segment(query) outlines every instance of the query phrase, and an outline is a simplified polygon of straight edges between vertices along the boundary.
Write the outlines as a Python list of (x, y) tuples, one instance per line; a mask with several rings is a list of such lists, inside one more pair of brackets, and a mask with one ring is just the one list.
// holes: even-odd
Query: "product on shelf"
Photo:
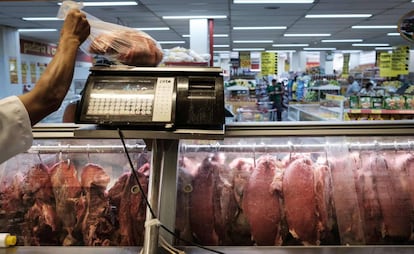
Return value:
[(360, 96), (359, 98), (359, 102), (360, 108), (364, 109), (368, 109), (372, 108), (372, 104), (371, 97), (369, 96)]
[(404, 109), (405, 107), (405, 100), (404, 96), (385, 96), (384, 99), (384, 109)]

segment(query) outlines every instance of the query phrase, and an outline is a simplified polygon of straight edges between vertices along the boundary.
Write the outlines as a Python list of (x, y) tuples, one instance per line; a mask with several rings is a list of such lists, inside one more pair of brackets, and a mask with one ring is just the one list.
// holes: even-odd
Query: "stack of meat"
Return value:
[[(24, 174), (17, 174), (11, 183), (4, 182), (0, 191), (0, 200), (1, 214), (0, 227), (2, 231), (11, 233), (19, 236), (19, 245), (62, 245), (66, 246), (75, 245), (101, 246), (116, 245), (142, 245), (144, 232), (145, 208), (141, 193), (131, 192), (132, 187), (136, 185), (136, 181), (129, 172), (121, 176), (111, 188), (107, 190), (110, 178), (105, 169), (98, 165), (89, 163), (79, 170), (80, 178), (74, 163), (69, 160), (63, 160), (49, 167), (43, 164), (35, 165)], [(137, 172), (139, 181), (147, 192), (149, 164), (145, 163)]]
[(414, 156), (410, 152), (354, 152), (344, 156), (334, 156), (328, 157), (326, 153), (316, 154), (289, 154), (280, 159), (270, 155), (263, 155), (255, 160), (249, 157), (230, 159), (218, 153), (192, 159), (185, 157), (180, 164), (180, 175), (178, 185), (177, 231), (182, 238), (206, 245), (318, 245), (377, 244), (413, 244), (411, 238), (413, 223), (411, 216), (413, 209), (414, 187), (411, 183), (414, 179)]

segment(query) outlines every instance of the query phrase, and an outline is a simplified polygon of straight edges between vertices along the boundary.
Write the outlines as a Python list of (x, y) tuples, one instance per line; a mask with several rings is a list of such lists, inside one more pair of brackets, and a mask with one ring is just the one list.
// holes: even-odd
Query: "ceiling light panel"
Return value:
[(159, 44), (184, 44), (187, 42), (183, 41), (158, 41)]
[(18, 29), (18, 32), (53, 32), (57, 31), (57, 29)]
[(233, 48), (233, 51), (263, 51), (266, 49), (264, 48)]
[(233, 27), (233, 30), (282, 30), (288, 28), (285, 26), (264, 26), (252, 27), (248, 26), (250, 27)]
[(233, 43), (273, 43), (273, 40), (234, 40)]
[(64, 19), (60, 19), (56, 17), (23, 17), (22, 20), (29, 21), (61, 21)]
[(352, 46), (359, 47), (386, 47), (390, 45), (386, 43), (358, 43), (360, 44), (356, 43), (354, 44), (352, 44)]
[(314, 0), (234, 0), (233, 3), (236, 4), (309, 4), (314, 2)]
[(167, 31), (171, 29), (168, 27), (144, 27), (142, 28), (134, 28), (134, 29), (142, 31)]
[(332, 50), (330, 51), (335, 50), (336, 50), (336, 48), (303, 48), (304, 50), (311, 51), (327, 51)]
[(306, 15), (305, 18), (367, 18), (372, 16), (372, 14), (309, 14), (311, 15)]
[[(86, 7), (91, 7), (116, 6), (135, 6), (139, 4), (135, 1), (115, 1), (113, 2), (82, 2), (82, 5)], [(58, 3), (58, 5), (62, 5), (62, 3)]]
[(164, 16), (161, 18), (166, 19), (225, 19), (228, 17), (224, 15), (192, 15), (190, 16)]
[(305, 47), (309, 46), (309, 44), (272, 44), (272, 47)]
[(319, 34), (284, 34), (285, 37), (328, 37), (332, 35), (328, 33), (321, 33)]
[(397, 25), (355, 25), (357, 26), (352, 26), (353, 29), (396, 29), (397, 27)]
[(364, 40), (360, 39), (336, 39), (336, 40), (334, 39), (330, 40), (326, 39), (327, 40), (321, 40), (321, 42), (326, 43), (346, 43), (346, 42), (350, 43), (355, 42), (361, 42)]

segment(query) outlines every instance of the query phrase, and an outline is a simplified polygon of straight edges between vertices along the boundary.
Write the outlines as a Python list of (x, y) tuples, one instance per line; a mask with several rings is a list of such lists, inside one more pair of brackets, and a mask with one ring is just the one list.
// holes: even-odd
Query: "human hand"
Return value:
[(89, 35), (90, 33), (90, 26), (86, 18), (86, 15), (80, 12), (81, 11), (77, 9), (73, 9), (68, 12), (61, 31), (61, 36), (60, 40), (70, 40), (74, 39), (78, 44), (79, 45), (84, 42)]

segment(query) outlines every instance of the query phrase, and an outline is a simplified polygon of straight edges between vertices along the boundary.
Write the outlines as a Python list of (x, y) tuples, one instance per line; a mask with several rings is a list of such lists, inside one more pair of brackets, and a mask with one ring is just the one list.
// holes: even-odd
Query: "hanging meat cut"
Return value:
[(89, 163), (82, 169), (81, 178), (81, 185), (85, 195), (80, 199), (83, 199), (85, 203), (82, 207), (84, 208), (78, 219), (78, 223), (82, 223), (80, 227), (82, 232), (84, 244), (90, 246), (106, 246), (110, 245), (111, 241), (110, 239), (114, 230), (114, 228), (111, 222), (109, 199), (106, 193), (106, 189), (109, 182), (110, 178), (103, 168), (98, 165)]
[[(143, 244), (144, 236), (144, 226), (146, 210), (146, 204), (139, 190), (136, 180), (132, 174), (129, 172), (123, 174), (109, 191), (108, 193), (110, 204), (117, 208), (117, 215), (119, 226), (115, 233), (116, 237), (115, 242), (122, 246), (138, 246)], [(148, 172), (150, 168), (148, 163), (139, 168), (137, 173), (139, 181), (143, 188), (146, 196), (148, 191)]]
[(294, 238), (299, 239), (305, 244), (311, 244), (315, 245), (319, 239), (318, 236), (318, 221), (316, 207), (316, 197), (314, 183), (314, 174), (312, 166), (312, 161), (306, 158), (298, 159), (292, 162), (285, 170), (283, 178), (283, 185), (284, 209), (289, 229), (289, 231)]
[(62, 224), (64, 230), (62, 233), (63, 244), (64, 246), (79, 244), (80, 239), (75, 238), (73, 233), (76, 222), (76, 213), (74, 213), (76, 207), (76, 203), (80, 196), (82, 190), (77, 175), (77, 171), (73, 163), (68, 160), (57, 162), (50, 170), (51, 181), (56, 204), (56, 211), (57, 217)]
[[(178, 175), (177, 185), (176, 214), (175, 231), (178, 236), (182, 239), (188, 241), (192, 241), (192, 234), (190, 226), (190, 202), (191, 194), (194, 188), (193, 185), (193, 178), (196, 171), (197, 166), (195, 162), (184, 156), (179, 162)], [(188, 242), (182, 242), (176, 238), (176, 245), (186, 245)]]
[(192, 231), (197, 242), (204, 245), (219, 245), (219, 237), (215, 227), (216, 226), (215, 217), (215, 207), (214, 201), (218, 201), (214, 198), (215, 192), (215, 181), (219, 173), (219, 169), (220, 165), (209, 156), (205, 159), (203, 161), (193, 179), (193, 186), (196, 186), (191, 193), (190, 206), (190, 222)]
[(60, 227), (61, 226), (57, 218), (55, 206), (55, 200), (52, 185), (47, 166), (43, 164), (36, 164), (35, 166), (30, 168), (25, 176), (23, 183), (24, 194), (23, 195), (24, 205), (29, 208), (24, 217), (25, 221), (25, 225), (23, 228), (24, 242), (28, 245), (58, 245), (58, 235)]
[(275, 175), (277, 164), (276, 159), (272, 156), (262, 156), (257, 161), (257, 165), (251, 176), (244, 192), (243, 203), (243, 210), (249, 223), (251, 230), (251, 234), (253, 239), (257, 245), (281, 245), (281, 240), (280, 228), (281, 218), (280, 205), (276, 190), (271, 188), (271, 184)]

